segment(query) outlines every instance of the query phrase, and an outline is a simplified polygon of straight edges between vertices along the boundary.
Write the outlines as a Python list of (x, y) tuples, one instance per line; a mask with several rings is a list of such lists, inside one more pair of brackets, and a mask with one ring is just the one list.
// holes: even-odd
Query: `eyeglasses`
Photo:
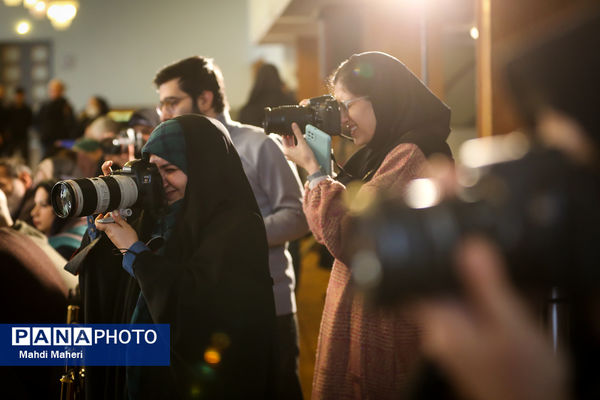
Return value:
[(169, 114), (173, 114), (175, 110), (175, 107), (182, 101), (189, 96), (180, 97), (176, 97), (172, 96), (173, 97), (168, 97), (159, 102), (158, 106), (156, 107), (156, 111), (160, 118), (163, 114), (163, 109), (167, 109), (166, 110)]
[(357, 102), (364, 99), (368, 99), (370, 97), (368, 96), (361, 96), (355, 98), (343, 101), (338, 101), (338, 102), (340, 106), (340, 111), (347, 114), (349, 111), (350, 106), (356, 102)]

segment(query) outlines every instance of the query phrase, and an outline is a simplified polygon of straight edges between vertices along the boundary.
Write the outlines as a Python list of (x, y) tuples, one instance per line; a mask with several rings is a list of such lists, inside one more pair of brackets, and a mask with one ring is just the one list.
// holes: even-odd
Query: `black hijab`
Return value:
[[(97, 246), (89, 252), (83, 278), (86, 323), (130, 322), (137, 306), (145, 308), (155, 323), (171, 324), (171, 367), (128, 367), (128, 389), (140, 398), (192, 398), (192, 388), (202, 388), (204, 398), (270, 398), (274, 353), (272, 348), (275, 317), (272, 283), (268, 266), (268, 249), (264, 223), (237, 154), (224, 127), (220, 122), (197, 115), (185, 115), (159, 125), (155, 131), (169, 126), (177, 131), (174, 136), (166, 132), (165, 146), (158, 155), (185, 170), (188, 179), (184, 197), (162, 255), (144, 251), (137, 256), (134, 266), (136, 278), (131, 278), (121, 265), (121, 258), (113, 255), (114, 245), (102, 234)], [(124, 367), (91, 367), (86, 383), (90, 398), (127, 398)], [(204, 356), (208, 347), (216, 347), (223, 357), (216, 367), (207, 365)], [(149, 227), (157, 224), (154, 218), (145, 213), (139, 225)], [(184, 158), (172, 151), (174, 145), (177, 150), (186, 153)], [(181, 149), (177, 136), (183, 137)], [(143, 302), (139, 298), (140, 288), (143, 294)], [(222, 345), (220, 337), (228, 341)]]
[[(226, 130), (220, 122), (198, 115), (188, 114), (160, 124), (155, 130), (161, 130), (166, 124), (182, 133), (185, 142), (187, 185), (181, 207), (171, 234), (165, 243), (164, 258), (155, 258), (148, 252), (141, 253), (136, 259), (136, 276), (153, 322), (171, 324), (171, 366), (176, 381), (165, 380), (167, 375), (145, 370), (139, 385), (142, 395), (175, 387), (182, 397), (188, 397), (190, 388), (198, 385), (204, 388), (206, 398), (242, 398), (242, 392), (250, 393), (247, 398), (268, 398), (270, 378), (272, 371), (272, 349), (275, 315), (272, 285), (268, 264), (268, 248), (263, 220), (239, 158)], [(206, 375), (204, 351), (214, 345), (215, 335), (225, 335), (230, 343), (222, 351), (222, 359), (213, 375)]]
[(439, 153), (451, 158), (451, 153), (446, 141), (450, 131), (450, 109), (427, 88), (402, 62), (387, 54), (379, 52), (366, 52), (354, 55), (340, 65), (332, 80), (332, 85), (340, 81), (348, 91), (357, 96), (368, 96), (373, 107), (376, 119), (376, 127), (374, 137), (366, 146), (355, 153), (346, 163), (343, 172), (336, 178), (344, 183), (354, 180), (369, 181), (390, 151), (401, 143), (415, 143), (427, 157), (435, 153)]
[[(183, 259), (192, 255), (199, 241), (206, 239), (207, 233), (201, 228), (207, 225), (212, 218), (226, 209), (239, 209), (249, 213), (260, 214), (255, 198), (243, 170), (240, 159), (224, 126), (217, 121), (193, 114), (189, 114), (175, 118), (181, 127), (184, 135), (188, 170), (188, 180), (180, 217), (178, 218), (173, 234), (173, 240), (168, 240), (168, 254)], [(255, 235), (266, 234), (262, 230)]]

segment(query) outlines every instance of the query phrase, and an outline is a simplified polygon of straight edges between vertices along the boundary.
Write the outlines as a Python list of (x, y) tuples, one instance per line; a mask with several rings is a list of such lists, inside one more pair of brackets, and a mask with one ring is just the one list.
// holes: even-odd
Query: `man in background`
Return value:
[(64, 83), (57, 79), (52, 79), (48, 85), (48, 92), (49, 100), (42, 105), (35, 121), (45, 153), (45, 157), (49, 156), (54, 150), (57, 141), (72, 139), (75, 121), (73, 109), (68, 100), (64, 97), (65, 87)]
[(34, 205), (34, 193), (32, 181), (32, 175), (30, 169), (23, 163), (14, 159), (0, 158), (0, 189), (6, 194), (8, 207), (13, 221), (20, 219), (32, 225), (32, 221), (30, 213)]
[(17, 149), (21, 154), (21, 156), (25, 161), (27, 165), (29, 162), (29, 149), (28, 132), (33, 120), (33, 114), (31, 108), (26, 102), (25, 90), (21, 87), (18, 87), (15, 92), (15, 96), (13, 101), (8, 108), (8, 123), (6, 131), (11, 142), (9, 150), (12, 156)]

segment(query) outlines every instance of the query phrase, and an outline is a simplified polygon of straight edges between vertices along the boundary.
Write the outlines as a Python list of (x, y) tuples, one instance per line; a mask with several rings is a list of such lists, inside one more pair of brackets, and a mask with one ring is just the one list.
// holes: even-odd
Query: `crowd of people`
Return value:
[[(108, 116), (109, 103), (99, 95), (91, 97), (84, 111), (77, 119), (60, 80), (51, 80), (48, 86), (49, 99), (34, 116), (21, 89), (16, 91), (13, 105), (0, 109), (2, 157), (0, 161), (0, 249), (11, 283), (2, 291), (10, 296), (35, 291), (18, 315), (8, 309), (2, 322), (63, 322), (66, 302), (77, 302), (82, 308), (84, 323), (151, 323), (171, 325), (170, 365), (165, 367), (117, 366), (86, 368), (85, 397), (91, 399), (201, 398), (303, 399), (298, 372), (299, 341), (295, 289), (297, 279), (288, 244), (310, 232), (334, 257), (320, 328), (312, 390), (313, 399), (378, 399), (423, 398), (512, 399), (549, 399), (594, 398), (600, 391), (593, 379), (593, 355), (600, 354), (597, 326), (590, 316), (597, 302), (593, 296), (575, 296), (570, 347), (556, 350), (543, 334), (522, 297), (506, 277), (506, 261), (490, 237), (466, 237), (457, 248), (452, 265), (464, 291), (459, 297), (425, 298), (391, 308), (375, 307), (355, 285), (352, 267), (355, 203), (365, 198), (386, 198), (401, 202), (412, 179), (454, 175), (453, 156), (446, 141), (450, 132), (450, 109), (399, 60), (383, 52), (363, 52), (345, 59), (329, 78), (330, 95), (338, 102), (341, 129), (361, 148), (335, 173), (326, 174), (297, 124), (290, 120), (294, 136), (271, 135), (260, 128), (263, 108), (294, 102), (273, 65), (263, 63), (257, 71), (255, 84), (238, 122), (231, 119), (222, 73), (212, 59), (193, 55), (161, 68), (153, 79), (158, 93), (158, 108), (136, 110), (127, 123), (117, 123)], [(600, 86), (594, 73), (600, 62), (596, 52), (591, 55), (582, 38), (597, 43), (600, 35), (597, 15), (588, 17), (518, 59), (512, 67), (522, 110), (535, 126), (534, 142), (563, 151), (559, 138), (574, 138), (565, 153), (596, 175), (598, 118), (594, 108)], [(160, 174), (164, 207), (158, 211), (144, 210), (128, 219), (116, 211), (71, 219), (58, 218), (51, 205), (51, 191), (57, 180), (108, 175), (136, 157), (154, 164)], [(48, 397), (55, 390), (42, 370), (31, 370), (43, 383), (32, 387), (20, 374), (10, 375), (11, 382), (28, 398)], [(33, 172), (28, 164), (30, 126), (38, 132), (45, 156)], [(561, 56), (566, 54), (557, 67), (536, 71)], [(207, 362), (207, 350), (217, 354), (217, 361)], [(308, 174), (303, 185), (296, 166)], [(568, 97), (575, 87), (583, 100)], [(431, 163), (432, 157), (446, 159), (442, 164)], [(564, 78), (569, 85), (555, 84)]]

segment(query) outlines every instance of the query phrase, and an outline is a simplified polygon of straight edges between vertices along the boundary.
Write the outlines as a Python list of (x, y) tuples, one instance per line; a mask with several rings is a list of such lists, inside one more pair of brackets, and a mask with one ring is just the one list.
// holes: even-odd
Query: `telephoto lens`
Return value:
[(100, 213), (104, 213), (111, 210), (128, 208), (135, 204), (138, 198), (138, 193), (137, 186), (133, 178), (122, 175), (111, 175), (102, 177), (90, 178), (83, 178), (58, 182), (54, 187), (52, 191), (52, 203), (55, 211), (58, 216), (63, 218), (85, 216)]
[(56, 214), (62, 218), (85, 216), (130, 208), (140, 208), (152, 211), (157, 211), (163, 206), (164, 200), (161, 177), (155, 164), (142, 160), (134, 160), (127, 163), (122, 170), (115, 171), (112, 175), (90, 178), (84, 178), (61, 181), (55, 184), (52, 190), (51, 197), (52, 205)]

